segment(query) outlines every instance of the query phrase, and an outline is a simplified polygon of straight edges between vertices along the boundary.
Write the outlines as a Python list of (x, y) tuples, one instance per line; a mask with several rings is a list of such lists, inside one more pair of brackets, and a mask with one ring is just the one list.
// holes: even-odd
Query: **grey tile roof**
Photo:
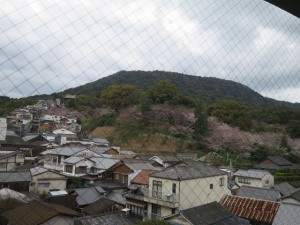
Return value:
[(150, 159), (150, 158), (154, 156), (155, 155), (142, 154), (138, 154), (137, 157), (142, 160), (146, 161)]
[(179, 165), (173, 165), (164, 169), (160, 171), (149, 174), (149, 177), (153, 177), (162, 178), (166, 179), (177, 180), (180, 178), (181, 180), (185, 180), (201, 178), (217, 176), (223, 176), (221, 175), (227, 176), (227, 173), (216, 168), (211, 166), (209, 166), (203, 163), (191, 160), (185, 160), (184, 163), (186, 165), (182, 165), (183, 163)]
[(130, 169), (134, 171), (138, 170), (149, 169), (153, 170), (157, 170), (158, 169), (153, 166), (148, 162), (144, 163), (145, 162), (134, 162), (128, 163), (130, 162), (124, 162), (124, 164), (130, 168)]
[(285, 196), (282, 198), (292, 198), (298, 201), (300, 201), (300, 188), (299, 188), (297, 189), (296, 189), (290, 192)]
[(114, 191), (110, 192), (110, 193), (106, 195), (107, 199), (109, 199), (123, 205), (125, 205), (125, 197), (123, 195), (116, 192), (112, 192)]
[(130, 225), (137, 224), (141, 222), (140, 219), (139, 219), (135, 217), (125, 217), (123, 213), (113, 214), (109, 213), (104, 216), (96, 217), (91, 217), (93, 216), (88, 217), (76, 218), (74, 220), (74, 225), (100, 225), (98, 224), (105, 225)]
[(87, 214), (88, 215), (93, 215), (101, 213), (103, 211), (109, 207), (115, 204), (116, 204), (116, 202), (106, 198), (100, 198), (100, 199), (89, 205), (83, 208), (83, 212)]
[(80, 205), (85, 205), (90, 204), (98, 200), (103, 197), (105, 192), (101, 187), (97, 186), (94, 187), (77, 189), (74, 190), (78, 196), (77, 196), (76, 200), (79, 206)]
[(279, 200), (281, 196), (279, 191), (274, 189), (262, 188), (249, 186), (243, 185), (239, 190), (236, 195), (237, 196), (250, 198), (264, 200), (273, 201), (277, 201)]
[(39, 134), (35, 134), (37, 135), (28, 135), (23, 137), (22, 139), (26, 142), (35, 138), (39, 136)]
[(256, 170), (239, 170), (232, 175), (236, 176), (240, 176), (244, 177), (257, 178), (261, 179), (262, 178), (266, 175), (270, 173), (268, 171)]
[(91, 150), (99, 154), (101, 154), (110, 149), (112, 148), (110, 147), (105, 147), (107, 146), (103, 147), (104, 146), (98, 147), (99, 146), (95, 147), (95, 146), (91, 148)]
[(228, 218), (233, 217), (233, 214), (218, 203), (217, 202), (214, 202), (210, 203), (195, 207), (180, 211), (180, 214), (188, 220), (191, 224), (196, 225), (213, 224)]
[(102, 157), (91, 157), (90, 159), (95, 162), (95, 166), (93, 167), (100, 169), (102, 169), (106, 170), (110, 168), (121, 160), (117, 159), (114, 159)]
[(60, 155), (66, 156), (70, 156), (77, 153), (82, 151), (88, 148), (84, 147), (73, 147), (65, 146), (67, 147), (58, 148), (54, 150), (53, 150), (51, 154)]
[(162, 160), (164, 162), (178, 162), (179, 160), (176, 156), (170, 155), (155, 155)]
[(90, 160), (84, 157), (78, 156), (72, 156), (64, 160), (64, 163), (74, 164), (83, 160)]
[(280, 166), (286, 166), (291, 165), (293, 164), (281, 156), (269, 156), (266, 158), (272, 161), (276, 164)]
[(300, 222), (300, 204), (297, 204), (282, 202), (279, 208), (272, 224), (275, 225), (298, 225)]
[(274, 185), (274, 189), (279, 190), (281, 194), (285, 196), (286, 195), (291, 192), (295, 190), (296, 188), (293, 187), (293, 186), (286, 182), (285, 182), (278, 184)]
[(31, 182), (31, 174), (30, 170), (23, 170), (21, 171), (4, 171), (0, 172), (0, 183), (4, 183), (19, 182)]
[(49, 169), (41, 166), (36, 166), (38, 167), (31, 168), (30, 171), (32, 176), (33, 176), (43, 173), (47, 171), (49, 171)]
[(24, 154), (20, 151), (8, 151), (5, 153), (2, 152), (4, 151), (0, 151), (0, 159), (5, 159), (5, 158), (19, 154)]

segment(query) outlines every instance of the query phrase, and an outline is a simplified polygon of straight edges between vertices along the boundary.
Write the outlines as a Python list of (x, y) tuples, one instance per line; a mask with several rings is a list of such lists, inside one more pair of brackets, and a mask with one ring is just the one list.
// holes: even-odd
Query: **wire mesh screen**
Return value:
[(299, 56), (299, 18), (265, 1), (213, 1), (111, 1), (75, 0), (23, 1), (1, 0), (0, 7), (0, 224), (196, 224), (299, 224), (300, 151)]

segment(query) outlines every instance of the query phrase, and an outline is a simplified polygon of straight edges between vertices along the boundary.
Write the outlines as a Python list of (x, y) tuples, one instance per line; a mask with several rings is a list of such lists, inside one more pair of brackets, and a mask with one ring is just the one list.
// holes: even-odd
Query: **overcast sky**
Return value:
[(0, 0), (0, 94), (16, 98), (32, 95), (57, 92), (93, 81), (122, 70), (162, 70), (206, 77), (217, 77), (242, 83), (263, 95), (271, 98), (293, 102), (300, 102), (300, 43), (300, 19), (262, 0), (243, 1), (239, 0), (168, 0), (137, 0), (133, 1), (111, 0), (27, 0)]

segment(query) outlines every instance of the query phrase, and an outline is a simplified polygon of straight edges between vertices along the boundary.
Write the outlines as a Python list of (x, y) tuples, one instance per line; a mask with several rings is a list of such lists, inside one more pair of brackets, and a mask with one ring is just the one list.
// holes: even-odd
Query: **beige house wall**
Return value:
[[(203, 178), (188, 180), (182, 180), (182, 181), (162, 179), (160, 178), (149, 177), (149, 188), (151, 193), (153, 181), (162, 181), (162, 195), (172, 193), (173, 182), (176, 184), (176, 197), (178, 201), (178, 208), (175, 210), (182, 210), (201, 205), (216, 201), (219, 202), (221, 198), (225, 195), (230, 195), (231, 193), (227, 186), (227, 178), (227, 175), (218, 176)], [(172, 214), (172, 208), (166, 206), (166, 203), (161, 209), (162, 216), (167, 216)], [(148, 214), (152, 212), (152, 204), (148, 202)], [(220, 184), (220, 177), (224, 180), (222, 187)], [(209, 187), (212, 183), (212, 189)]]
[(15, 169), (15, 168), (17, 165), (19, 166), (24, 164), (24, 154), (20, 153), (20, 154), (15, 155), (7, 157), (7, 158), (0, 159), (0, 163), (1, 165), (6, 164), (6, 168), (4, 168), (0, 167), (0, 171), (7, 171)]
[(238, 180), (239, 177), (241, 177), (242, 176), (237, 176), (235, 178), (235, 182), (240, 186), (241, 186), (245, 185), (254, 187), (269, 188), (274, 186), (274, 176), (270, 174), (266, 174), (263, 178), (255, 178), (243, 177), (241, 178), (245, 178), (250, 179), (250, 184), (239, 183)]
[[(44, 191), (48, 193), (49, 191), (54, 189), (65, 190), (66, 188), (67, 180), (62, 180), (67, 177), (48, 171), (38, 175), (32, 176), (32, 180), (30, 188), (30, 191), (33, 192), (41, 193)], [(44, 187), (43, 183), (44, 184), (46, 184), (49, 183), (49, 187)]]

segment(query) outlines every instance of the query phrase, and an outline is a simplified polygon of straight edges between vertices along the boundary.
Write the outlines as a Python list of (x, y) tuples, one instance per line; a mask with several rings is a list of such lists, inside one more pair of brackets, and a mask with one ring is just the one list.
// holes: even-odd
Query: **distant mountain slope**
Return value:
[(65, 90), (63, 93), (76, 94), (90, 94), (88, 93), (103, 91), (111, 85), (130, 84), (134, 85), (141, 89), (146, 90), (156, 82), (160, 80), (168, 79), (171, 82), (175, 84), (184, 95), (193, 98), (199, 98), (209, 104), (222, 100), (229, 99), (248, 104), (259, 104), (263, 105), (268, 104), (300, 108), (300, 104), (280, 101), (264, 97), (246, 86), (236, 82), (217, 78), (194, 76), (171, 72), (157, 71), (121, 71), (112, 75), (100, 79), (96, 81), (78, 87)]

